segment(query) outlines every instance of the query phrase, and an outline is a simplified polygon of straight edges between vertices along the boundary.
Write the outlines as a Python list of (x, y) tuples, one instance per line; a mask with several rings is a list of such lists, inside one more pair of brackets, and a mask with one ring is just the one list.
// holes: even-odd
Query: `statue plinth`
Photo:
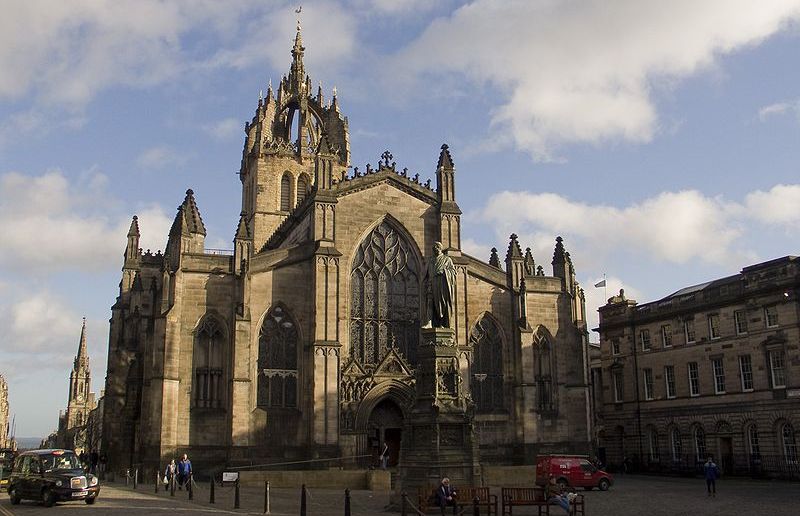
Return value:
[(397, 486), (397, 492), (406, 491), (413, 500), (418, 488), (438, 485), (442, 477), (448, 476), (455, 485), (480, 485), (480, 477), (478, 444), (474, 436), (471, 403), (464, 389), (461, 374), (461, 366), (453, 330), (448, 328), (423, 328), (422, 333), (422, 342), (418, 349), (418, 365), (416, 371), (416, 397), (405, 423), (400, 456), (400, 477)]

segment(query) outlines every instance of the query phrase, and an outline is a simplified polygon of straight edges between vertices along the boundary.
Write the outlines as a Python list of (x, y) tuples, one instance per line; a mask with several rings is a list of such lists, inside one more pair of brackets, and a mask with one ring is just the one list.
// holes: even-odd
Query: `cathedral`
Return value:
[(77, 451), (88, 450), (91, 440), (87, 434), (89, 430), (90, 415), (96, 407), (95, 393), (91, 392), (91, 375), (86, 337), (86, 321), (84, 317), (82, 324), (77, 353), (74, 359), (72, 370), (70, 374), (67, 409), (59, 414), (59, 420), (57, 432), (47, 440), (49, 446), (74, 449)]
[[(341, 462), (348, 468), (374, 465), (382, 448), (389, 448), (389, 466), (398, 464), (406, 419), (415, 396), (416, 370), (426, 303), (425, 265), (438, 241), (456, 267), (452, 326), (456, 351), (449, 366), (469, 406), (470, 428), (484, 464), (530, 464), (539, 452), (588, 453), (590, 445), (587, 368), (588, 339), (583, 291), (576, 281), (572, 260), (560, 237), (556, 239), (548, 272), (511, 234), (503, 263), (494, 248), (487, 263), (462, 252), (461, 211), (456, 200), (456, 166), (448, 145), (442, 145), (434, 170), (435, 184), (397, 165), (387, 150), (375, 166), (350, 168), (349, 122), (342, 112), (335, 88), (329, 100), (319, 87), (315, 93), (304, 65), (304, 47), (298, 26), (289, 72), (259, 100), (253, 118), (246, 124), (241, 166), (241, 212), (230, 253), (205, 249), (205, 226), (193, 191), (188, 189), (170, 229), (164, 253), (141, 252), (137, 216), (130, 225), (118, 295), (111, 314), (102, 447), (112, 467), (155, 466), (186, 452), (198, 468), (357, 456), (356, 462)], [(199, 200), (214, 192), (197, 192)]]

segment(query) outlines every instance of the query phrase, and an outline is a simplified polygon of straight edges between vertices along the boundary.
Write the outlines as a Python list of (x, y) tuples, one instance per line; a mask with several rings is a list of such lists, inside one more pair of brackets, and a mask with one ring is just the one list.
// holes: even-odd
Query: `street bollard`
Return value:
[(235, 483), (235, 490), (234, 505), (234, 509), (239, 509), (240, 507), (240, 487), (239, 480), (238, 477)]
[(264, 514), (269, 514), (270, 512), (270, 485), (269, 481), (265, 481), (265, 486), (264, 509)]
[(155, 474), (155, 493), (157, 494), (159, 490), (160, 476), (158, 469), (156, 469)]
[(173, 473), (170, 478), (170, 496), (175, 496), (175, 491), (176, 477), (174, 473)]
[(306, 516), (306, 508), (307, 504), (306, 497), (306, 487), (304, 483), (301, 488), (301, 499), (300, 512), (300, 516)]
[(215, 504), (215, 482), (212, 474), (212, 476), (210, 484), (210, 496), (209, 503), (211, 504)]
[(193, 475), (190, 471), (187, 487), (188, 493), (188, 498), (189, 500), (193, 500)]
[(131, 470), (127, 469), (126, 470), (125, 477), (126, 475), (125, 483), (126, 487), (128, 487), (130, 480), (130, 471)]
[(133, 489), (136, 490), (138, 485), (138, 468), (136, 468), (134, 472), (134, 476)]
[(473, 516), (480, 516), (479, 499), (476, 495), (473, 499)]
[(345, 491), (344, 516), (351, 516), (351, 503), (350, 492), (349, 488), (346, 488)]
[(401, 516), (407, 516), (407, 510), (408, 496), (407, 494), (404, 490), (401, 495)]

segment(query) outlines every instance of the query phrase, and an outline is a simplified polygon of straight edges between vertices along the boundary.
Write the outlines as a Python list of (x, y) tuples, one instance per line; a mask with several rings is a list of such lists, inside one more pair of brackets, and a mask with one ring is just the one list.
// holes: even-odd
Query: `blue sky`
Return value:
[[(621, 288), (641, 302), (657, 299), (681, 287), (731, 274), (756, 261), (797, 253), (800, 229), (800, 1), (554, 1), (327, 0), (303, 2), (302, 18), (307, 70), (329, 98), (334, 85), (351, 130), (352, 164), (362, 168), (388, 148), (399, 165), (432, 179), (440, 145), (448, 142), (457, 167), (457, 197), (463, 212), (464, 250), (486, 260), (493, 245), (504, 253), (512, 231), (548, 270), (555, 236), (563, 235), (585, 289), (592, 326), (604, 292), (591, 286), (607, 274), (610, 294)], [(74, 0), (70, 2), (4, 1), (0, 30), (0, 323), (0, 372), (7, 377), (19, 436), (44, 436), (56, 427), (58, 410), (65, 408), (68, 376), (77, 347), (82, 316), (87, 316), (94, 391), (103, 388), (110, 307), (115, 299), (130, 216), (139, 214), (143, 248), (163, 249), (171, 219), (187, 188), (193, 188), (208, 231), (207, 247), (230, 248), (240, 209), (239, 165), (245, 120), (250, 120), (261, 90), (288, 70), (295, 27), (295, 3), (239, 1)]]

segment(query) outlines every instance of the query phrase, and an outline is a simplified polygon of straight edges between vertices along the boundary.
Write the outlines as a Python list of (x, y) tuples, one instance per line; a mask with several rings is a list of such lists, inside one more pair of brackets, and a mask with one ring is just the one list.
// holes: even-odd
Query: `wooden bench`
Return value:
[[(550, 507), (555, 504), (550, 504), (544, 497), (544, 488), (539, 486), (531, 488), (502, 488), (501, 492), (502, 502), (502, 515), (513, 515), (513, 506), (533, 506), (537, 507), (537, 512), (539, 516), (543, 514), (550, 516)], [(585, 503), (583, 494), (578, 494), (570, 504), (570, 516), (585, 515)]]
[[(485, 514), (490, 516), (497, 515), (497, 496), (491, 494), (489, 487), (463, 487), (455, 486), (456, 498), (458, 505), (462, 512), (467, 508), (472, 507), (476, 496), (478, 499), (478, 506), (486, 508), (486, 512), (481, 511), (481, 514)], [(418, 508), (421, 513), (426, 514), (429, 509), (434, 508), (438, 509), (436, 495), (439, 485), (427, 488), (418, 488)]]

